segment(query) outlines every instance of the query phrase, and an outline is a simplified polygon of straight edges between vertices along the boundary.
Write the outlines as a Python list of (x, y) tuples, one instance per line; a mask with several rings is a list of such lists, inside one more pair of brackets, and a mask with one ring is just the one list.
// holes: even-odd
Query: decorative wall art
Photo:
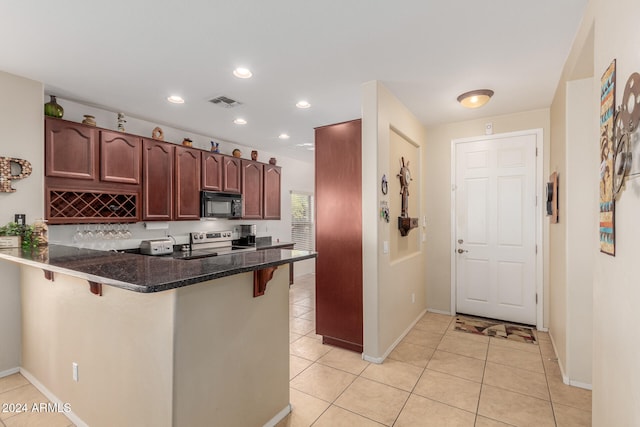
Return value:
[(599, 213), (600, 233), (600, 246), (601, 252), (615, 256), (615, 239), (614, 216), (615, 202), (613, 194), (613, 184), (612, 175), (614, 166), (613, 161), (614, 146), (613, 141), (613, 133), (615, 101), (616, 62), (614, 59), (601, 78), (601, 84), (600, 101), (601, 105), (600, 114), (600, 195)]
[[(0, 157), (0, 192), (7, 193), (17, 192), (12, 188), (11, 183), (12, 180), (22, 179), (28, 177), (32, 172), (32, 165), (26, 160), (7, 157)], [(20, 173), (16, 175), (12, 174), (11, 169), (12, 162), (20, 167)]]
[(402, 200), (401, 211), (401, 215), (398, 219), (398, 226), (402, 237), (403, 236), (407, 236), (410, 230), (418, 227), (418, 218), (409, 218), (408, 208), (409, 184), (412, 179), (409, 169), (409, 161), (405, 166), (404, 156), (401, 159), (401, 166), (400, 173), (397, 175), (400, 179)]
[(546, 212), (549, 217), (550, 215), (550, 223), (557, 224), (559, 220), (558, 205), (558, 176), (557, 172), (553, 172), (551, 175), (547, 184), (546, 197)]
[(630, 173), (632, 162), (632, 149), (631, 151), (632, 140), (631, 136), (636, 130), (640, 121), (640, 73), (632, 73), (625, 85), (623, 97), (621, 105), (617, 108), (614, 121), (613, 139), (614, 143), (613, 166), (613, 196), (617, 200), (620, 196), (624, 187), (625, 179)]

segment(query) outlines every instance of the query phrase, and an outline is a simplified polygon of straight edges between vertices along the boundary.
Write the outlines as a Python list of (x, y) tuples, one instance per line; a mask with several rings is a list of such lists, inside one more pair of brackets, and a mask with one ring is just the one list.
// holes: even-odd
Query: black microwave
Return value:
[(201, 191), (201, 218), (217, 218), (238, 219), (242, 217), (242, 195), (238, 194), (218, 192)]

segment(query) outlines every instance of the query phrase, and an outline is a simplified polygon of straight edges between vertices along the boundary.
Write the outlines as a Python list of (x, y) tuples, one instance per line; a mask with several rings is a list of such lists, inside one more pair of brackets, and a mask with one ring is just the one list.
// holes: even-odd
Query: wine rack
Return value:
[(47, 193), (47, 220), (51, 224), (87, 223), (98, 222), (102, 223), (121, 222), (135, 222), (139, 220), (138, 202), (139, 198), (139, 193), (73, 191), (54, 189), (49, 189)]

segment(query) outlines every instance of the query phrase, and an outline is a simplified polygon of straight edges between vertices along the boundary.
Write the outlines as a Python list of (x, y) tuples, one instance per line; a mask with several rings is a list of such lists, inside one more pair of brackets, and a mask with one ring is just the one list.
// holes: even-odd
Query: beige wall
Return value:
[[(23, 358), (22, 368), (61, 401), (71, 404), (71, 411), (85, 423), (92, 426), (209, 426), (213, 420), (221, 425), (263, 426), (279, 413), (286, 415), (289, 402), (288, 265), (282, 265), (275, 273), (264, 296), (253, 298), (253, 274), (245, 273), (164, 292), (145, 294), (104, 286), (102, 297), (91, 294), (87, 281), (56, 273), (54, 282), (47, 281), (40, 269), (22, 266)], [(72, 362), (79, 365), (79, 382), (72, 379)]]
[[(636, 178), (627, 182), (625, 190), (616, 203), (616, 256), (612, 257), (598, 252), (598, 247), (594, 248), (593, 302), (593, 367), (592, 374), (593, 394), (592, 413), (594, 426), (625, 426), (640, 425), (640, 408), (637, 404), (640, 394), (640, 370), (638, 366), (640, 347), (638, 340), (629, 337), (629, 326), (636, 322), (640, 295), (638, 280), (640, 273), (637, 244), (640, 239), (640, 228), (637, 223), (640, 210), (640, 180)], [(576, 76), (574, 71), (583, 56), (582, 52), (592, 27), (594, 31), (593, 71), (592, 123), (598, 124), (600, 76), (614, 58), (617, 62), (616, 106), (621, 103), (625, 82), (631, 73), (640, 71), (640, 57), (637, 53), (640, 42), (640, 34), (636, 29), (640, 13), (640, 4), (635, 0), (591, 0), (563, 73), (554, 102), (553, 109), (557, 109), (564, 98), (562, 94), (567, 82), (586, 75)], [(552, 118), (553, 130), (566, 128), (566, 117), (553, 114)], [(599, 145), (598, 125), (587, 142), (591, 145), (589, 151), (596, 152)], [(591, 208), (597, 212), (598, 206), (595, 202)], [(570, 172), (573, 162), (569, 159), (568, 167)], [(599, 169), (593, 172), (598, 177)]]
[[(390, 206), (400, 200), (399, 185), (394, 188), (400, 168), (397, 157), (401, 152), (413, 156), (410, 168), (413, 178), (410, 188), (410, 203), (417, 203), (410, 213), (412, 217), (422, 218), (424, 214), (424, 156), (425, 130), (419, 121), (379, 82), (374, 81), (363, 84), (363, 173), (363, 275), (364, 317), (364, 355), (368, 360), (380, 362), (426, 308), (425, 291), (425, 256), (424, 245), (420, 242), (422, 227), (412, 230), (407, 237), (401, 239), (413, 240), (415, 250), (405, 249), (406, 256), (393, 260), (389, 253), (383, 253), (383, 242), (392, 242), (392, 234), (400, 234), (397, 225), (397, 212), (388, 224), (379, 217), (380, 201), (388, 201)], [(380, 190), (381, 177), (386, 175), (390, 184), (388, 194), (383, 196)], [(392, 138), (394, 133), (398, 135), (399, 141)], [(401, 243), (396, 240), (398, 250)]]
[[(36, 218), (43, 218), (43, 158), (44, 154), (43, 143), (43, 87), (40, 83), (0, 71), (0, 90), (3, 95), (3, 100), (0, 104), (0, 157), (14, 157), (28, 160), (33, 165), (33, 171), (30, 177), (12, 183), (17, 192), (13, 193), (0, 193), (0, 226), (14, 220), (15, 213), (23, 213), (27, 215), (27, 221), (32, 224)], [(7, 262), (0, 262), (0, 341), (2, 345), (0, 352), (0, 377), (4, 371), (18, 368), (20, 364), (20, 313), (19, 268)]]
[[(427, 137), (424, 178), (425, 186), (425, 202), (427, 243), (426, 248), (427, 308), (434, 311), (449, 313), (451, 308), (451, 188), (451, 140), (484, 135), (486, 123), (492, 122), (494, 133), (505, 133), (539, 128), (543, 129), (544, 153), (544, 176), (548, 175), (549, 121), (549, 109), (532, 111), (436, 126), (427, 129)], [(546, 241), (547, 221), (544, 221), (543, 240)], [(546, 283), (545, 277), (545, 304), (548, 304)]]

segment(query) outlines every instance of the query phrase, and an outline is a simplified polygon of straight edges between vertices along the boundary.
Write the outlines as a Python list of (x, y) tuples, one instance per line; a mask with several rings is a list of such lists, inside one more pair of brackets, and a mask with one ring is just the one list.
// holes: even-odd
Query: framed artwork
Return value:
[(613, 192), (613, 178), (614, 166), (613, 161), (614, 147), (613, 134), (614, 122), (615, 100), (616, 63), (615, 58), (601, 77), (600, 104), (600, 182), (599, 225), (600, 247), (601, 252), (615, 257), (615, 229), (614, 225), (615, 219), (615, 202)]
[(546, 195), (546, 210), (547, 216), (550, 216), (550, 223), (554, 224), (558, 223), (559, 219), (558, 208), (559, 210), (558, 185), (558, 176), (557, 172), (553, 172), (551, 175), (547, 184)]

